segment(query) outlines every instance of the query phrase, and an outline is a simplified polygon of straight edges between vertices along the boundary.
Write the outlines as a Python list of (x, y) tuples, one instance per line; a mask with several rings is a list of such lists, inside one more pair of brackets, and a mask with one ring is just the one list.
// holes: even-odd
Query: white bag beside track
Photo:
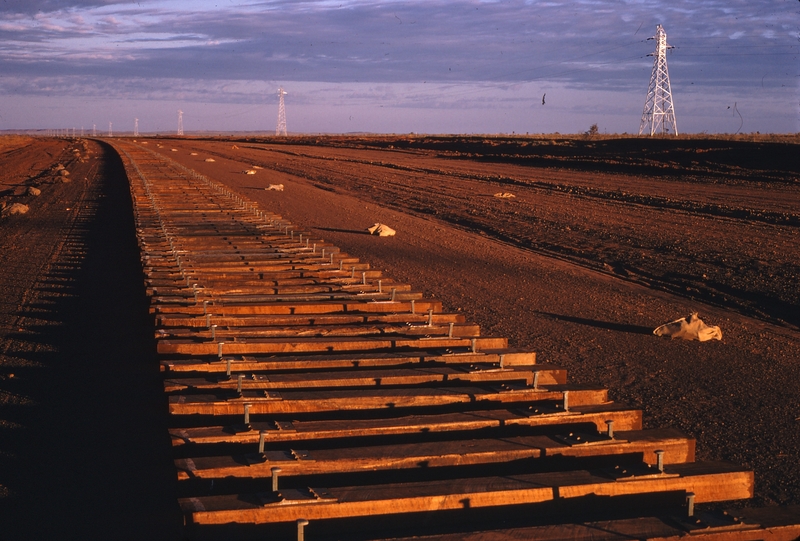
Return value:
[(714, 339), (718, 340), (722, 340), (722, 332), (719, 326), (708, 326), (698, 317), (697, 313), (693, 313), (688, 316), (660, 326), (652, 332), (658, 336), (665, 336), (673, 338), (681, 338), (687, 340), (693, 340), (706, 341)]
[(396, 233), (396, 231), (385, 224), (377, 223), (371, 227), (366, 230), (373, 235), (377, 235), (382, 237), (389, 236), (394, 236)]

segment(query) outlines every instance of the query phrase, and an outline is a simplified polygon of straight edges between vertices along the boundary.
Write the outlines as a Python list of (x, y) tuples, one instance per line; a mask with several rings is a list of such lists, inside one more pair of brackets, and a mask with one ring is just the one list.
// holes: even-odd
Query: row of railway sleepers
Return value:
[(423, 296), (276, 215), (265, 213), (230, 190), (139, 146), (117, 142), (130, 179), (144, 270), (173, 422), (172, 435), (184, 518), (198, 536), (239, 524), (239, 533), (267, 531), (272, 536), (306, 535), (312, 538), (366, 538), (440, 531), (460, 535), (467, 531), (507, 525), (531, 526), (594, 517), (600, 512), (621, 518), (670, 508), (686, 514), (690, 504), (752, 497), (753, 473), (725, 463), (694, 463), (694, 441), (671, 429), (642, 430), (641, 412), (609, 401), (607, 390), (569, 384), (563, 369), (536, 363), (535, 352), (511, 349), (504, 338), (484, 337), (459, 314), (444, 313), (441, 303)]

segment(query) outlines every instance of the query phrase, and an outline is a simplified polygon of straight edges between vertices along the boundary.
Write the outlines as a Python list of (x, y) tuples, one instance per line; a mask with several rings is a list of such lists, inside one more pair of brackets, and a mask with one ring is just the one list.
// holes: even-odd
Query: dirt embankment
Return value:
[[(26, 204), (28, 212), (0, 217), (0, 373), (0, 521), (3, 539), (178, 539), (180, 518), (174, 493), (174, 477), (157, 364), (135, 240), (129, 190), (121, 163), (110, 148), (95, 142), (37, 138), (0, 156), (4, 201)], [(27, 195), (27, 186), (41, 189), (39, 196)]]
[(0, 311), (0, 339), (12, 330), (23, 300), (30, 292), (35, 281), (50, 260), (59, 243), (63, 243), (66, 228), (74, 221), (77, 210), (70, 202), (79, 200), (86, 188), (85, 179), (91, 167), (89, 163), (81, 163), (70, 150), (77, 147), (63, 139), (36, 139), (24, 137), (0, 138), (0, 227), (2, 231), (0, 238), (0, 288), (3, 305)]

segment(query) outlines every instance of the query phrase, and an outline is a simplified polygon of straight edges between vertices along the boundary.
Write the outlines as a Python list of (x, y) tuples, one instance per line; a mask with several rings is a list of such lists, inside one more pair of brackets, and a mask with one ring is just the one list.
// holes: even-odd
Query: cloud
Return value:
[(392, 88), (383, 98), (397, 100), (400, 88), (436, 85), (438, 95), (430, 99), (412, 94), (429, 107), (456, 108), (488, 88), (498, 97), (514, 84), (532, 88), (550, 85), (582, 91), (636, 92), (644, 94), (652, 65), (653, 41), (647, 41), (659, 23), (665, 26), (672, 49), (668, 59), (674, 89), (751, 89), (797, 85), (798, 29), (794, 4), (722, 0), (661, 2), (653, 0), (504, 1), (452, 0), (407, 1), (243, 0), (228, 3), (210, 0), (32, 0), (0, 3), (0, 72), (14, 84), (3, 84), (6, 93), (18, 88), (35, 95), (51, 92), (53, 80), (88, 81), (63, 83), (75, 95), (94, 96), (100, 80), (107, 96), (133, 100), (144, 94), (163, 97), (189, 82), (199, 87), (191, 95), (217, 95), (221, 102), (254, 100), (237, 81), (261, 82), (346, 85), (359, 87), (349, 98), (358, 104), (362, 94)]
[(109, 5), (129, 3), (129, 0), (11, 0), (0, 3), (0, 14), (24, 14), (47, 13), (95, 8)]

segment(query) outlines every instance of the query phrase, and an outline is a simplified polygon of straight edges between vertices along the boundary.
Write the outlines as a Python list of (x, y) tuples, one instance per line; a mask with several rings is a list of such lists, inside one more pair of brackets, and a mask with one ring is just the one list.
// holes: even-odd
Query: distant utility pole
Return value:
[(92, 134), (93, 137), (96, 137), (96, 124), (93, 123)]
[(134, 127), (134, 137), (138, 137), (139, 136), (138, 125), (138, 118), (135, 118)]
[(183, 112), (184, 111), (178, 110), (178, 126), (177, 135), (181, 136), (184, 135), (183, 122), (182, 118)]
[(281, 88), (280, 87), (278, 92), (279, 98), (279, 105), (278, 118), (276, 132), (276, 136), (287, 136), (287, 131), (284, 96), (288, 93)]
[(108, 135), (109, 137), (113, 137), (112, 126), (112, 122), (109, 122), (109, 130)]
[(81, 137), (84, 137), (84, 126), (82, 126), (81, 129)]
[(657, 41), (655, 52), (647, 56), (654, 56), (653, 68), (640, 125), (639, 136), (649, 130), (651, 136), (657, 133), (667, 134), (671, 131), (674, 135), (678, 135), (669, 77), (667, 66), (666, 51), (673, 48), (666, 42), (666, 33), (659, 23), (655, 36), (651, 38)]

